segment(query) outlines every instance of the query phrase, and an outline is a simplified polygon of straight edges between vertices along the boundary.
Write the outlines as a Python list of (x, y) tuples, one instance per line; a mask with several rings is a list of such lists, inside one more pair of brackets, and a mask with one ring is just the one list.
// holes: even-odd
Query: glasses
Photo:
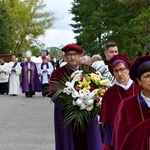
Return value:
[(120, 71), (121, 73), (125, 71), (126, 68), (118, 68), (120, 69), (115, 69), (112, 71), (116, 74), (118, 74)]
[(79, 55), (79, 53), (75, 53), (71, 54), (72, 53), (66, 53), (65, 55), (69, 57), (75, 56)]

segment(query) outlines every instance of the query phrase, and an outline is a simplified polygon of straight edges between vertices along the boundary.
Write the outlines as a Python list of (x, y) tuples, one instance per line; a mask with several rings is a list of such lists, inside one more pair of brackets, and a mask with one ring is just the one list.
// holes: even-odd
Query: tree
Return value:
[(49, 55), (54, 58), (58, 58), (60, 52), (60, 48), (56, 47), (50, 47), (49, 50)]
[[(145, 48), (148, 47), (150, 41), (149, 34), (149, 24), (150, 26), (149, 20), (150, 16), (149, 9), (149, 0), (139, 0), (138, 2), (135, 0), (131, 0), (129, 4), (129, 0), (115, 0), (92, 0), (94, 1), (86, 0), (75, 0), (72, 4), (71, 13), (75, 16), (71, 19), (75, 21), (75, 24), (70, 24), (74, 29), (73, 31), (79, 35), (75, 37), (78, 44), (82, 45), (82, 46), (87, 52), (92, 54), (97, 53), (103, 54), (103, 47), (106, 43), (111, 41), (116, 42), (119, 48), (119, 52), (128, 56), (132, 61), (137, 55), (137, 51), (143, 50)], [(140, 4), (140, 6), (136, 4)], [(140, 19), (144, 18), (144, 20)], [(144, 51), (141, 53), (145, 53)], [(143, 25), (140, 24), (143, 23)]]
[(136, 36), (135, 39), (136, 39), (134, 43), (137, 45), (137, 51), (142, 55), (148, 53), (149, 53), (150, 49), (150, 31), (150, 1), (148, 0), (138, 0), (140, 1), (132, 0), (133, 1), (125, 0), (118, 0), (129, 8), (133, 10), (136, 14), (136, 17), (130, 20), (130, 22), (129, 22), (133, 28), (133, 32), (134, 32)]
[(75, 15), (74, 16), (72, 19), (73, 20), (77, 23), (75, 24), (71, 24), (72, 27), (74, 27), (74, 32), (78, 34), (79, 35), (75, 37), (77, 41), (77, 43), (83, 47), (87, 53), (98, 52), (99, 52), (98, 40), (99, 34), (99, 33), (94, 32), (96, 31), (94, 25), (93, 15), (97, 10), (99, 8), (99, 4), (98, 0), (93, 2), (94, 1), (86, 0), (76, 0), (78, 1), (74, 1), (74, 3), (72, 3), (73, 6), (71, 10), (71, 13)]
[(7, 11), (10, 15), (10, 22), (9, 33), (11, 37), (11, 43), (12, 53), (15, 54), (21, 53), (23, 51), (29, 49), (30, 45), (32, 45), (36, 43), (37, 39), (37, 37), (44, 34), (46, 29), (50, 28), (55, 18), (53, 17), (53, 13), (51, 12), (43, 12), (43, 8), (47, 5), (43, 4), (43, 0), (29, 0), (31, 1), (25, 0), (24, 1), (18, 0), (5, 0), (4, 3), (7, 9)]
[(6, 8), (3, 2), (1, 0), (0, 3), (0, 53), (2, 54), (9, 53), (11, 49), (10, 48), (10, 44), (11, 40), (9, 34), (9, 24), (10, 16), (6, 9)]

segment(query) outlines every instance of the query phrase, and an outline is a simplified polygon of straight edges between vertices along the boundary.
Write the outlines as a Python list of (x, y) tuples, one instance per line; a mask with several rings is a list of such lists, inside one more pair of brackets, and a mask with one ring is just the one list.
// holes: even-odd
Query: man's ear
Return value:
[(136, 79), (139, 85), (141, 85), (141, 81), (137, 78)]
[(84, 55), (84, 53), (80, 53), (80, 56), (83, 57)]

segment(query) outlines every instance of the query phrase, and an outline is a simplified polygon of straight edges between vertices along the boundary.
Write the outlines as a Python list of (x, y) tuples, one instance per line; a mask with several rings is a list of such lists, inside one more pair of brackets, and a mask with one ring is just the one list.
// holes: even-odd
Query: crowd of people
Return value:
[[(49, 97), (53, 98), (53, 97), (57, 91), (53, 89), (53, 83), (62, 84), (61, 80), (65, 77), (71, 76), (71, 74), (77, 70), (82, 70), (85, 65), (89, 66), (98, 70), (103, 74), (105, 78), (111, 78), (112, 86), (108, 88), (102, 98), (102, 102), (99, 114), (100, 115), (96, 116), (90, 124), (86, 124), (86, 129), (83, 131), (79, 130), (74, 132), (72, 128), (75, 122), (73, 122), (67, 126), (64, 126), (64, 119), (67, 109), (64, 110), (61, 104), (61, 94), (55, 99), (54, 103), (55, 107), (54, 114), (55, 134), (56, 150), (126, 150), (149, 150), (150, 146), (150, 134), (149, 130), (150, 124), (148, 124), (150, 121), (150, 55), (145, 55), (137, 57), (135, 61), (131, 63), (130, 59), (126, 56), (119, 53), (116, 43), (110, 41), (105, 47), (104, 53), (106, 57), (106, 61), (104, 61), (100, 55), (96, 54), (91, 57), (87, 55), (83, 55), (84, 49), (76, 44), (69, 44), (63, 47), (62, 50), (64, 53), (64, 59), (66, 63), (61, 67), (53, 71), (50, 82), (50, 86), (49, 88), (50, 92)], [(134, 136), (134, 142), (130, 143), (130, 139)], [(144, 135), (143, 128), (146, 133)], [(136, 140), (140, 142), (136, 143)]]
[[(62, 52), (55, 65), (49, 61), (45, 55), (41, 56), (42, 62), (37, 68), (36, 64), (31, 59), (32, 53), (29, 51), (26, 52), (26, 61), (22, 63), (19, 63), (14, 55), (12, 57), (12, 61), (6, 64), (3, 58), (0, 59), (0, 94), (19, 95), (20, 82), (21, 82), (22, 92), (27, 97), (32, 97), (37, 92), (41, 92), (44, 97), (52, 98), (58, 91), (53, 88), (53, 83), (57, 83), (57, 86), (62, 85), (62, 80), (71, 76), (71, 74), (77, 70), (82, 70), (86, 66), (93, 70), (101, 72), (102, 76), (110, 80), (112, 84), (103, 95), (99, 113), (90, 124), (86, 124), (86, 129), (73, 132), (72, 127), (75, 122), (73, 122), (67, 126), (64, 126), (64, 116), (67, 109), (64, 110), (60, 102), (61, 96), (59, 95), (54, 102), (54, 113), (55, 135), (56, 150), (129, 150), (149, 150), (150, 146), (150, 133), (148, 129), (150, 128), (150, 59), (150, 55), (138, 56), (134, 62), (131, 62), (127, 56), (120, 54), (116, 43), (111, 42), (106, 45), (104, 50), (105, 60), (98, 54), (91, 56), (83, 54), (85, 53), (82, 47), (76, 44), (68, 44), (62, 48)], [(133, 136), (134, 138), (134, 142), (130, 142)], [(146, 133), (143, 133), (143, 128)], [(22, 78), (19, 78), (20, 74)], [(138, 143), (135, 142), (137, 139)]]

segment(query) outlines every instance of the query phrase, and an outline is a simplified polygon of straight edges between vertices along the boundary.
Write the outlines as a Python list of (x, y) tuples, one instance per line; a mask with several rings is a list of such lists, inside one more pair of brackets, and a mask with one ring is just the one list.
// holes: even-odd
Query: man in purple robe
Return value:
[[(144, 122), (149, 119), (150, 119), (150, 55), (145, 55), (137, 58), (133, 63), (130, 69), (130, 75), (131, 79), (140, 85), (141, 85), (142, 89), (134, 96), (126, 99), (121, 103), (116, 114), (115, 120), (114, 123), (114, 130), (112, 139), (112, 143), (115, 149), (116, 150), (121, 150), (121, 145), (125, 142), (124, 139), (128, 140), (130, 140), (128, 138), (126, 139), (126, 137), (131, 130), (133, 130), (134, 127), (140, 123)], [(138, 142), (139, 147), (146, 147), (146, 145), (144, 146), (143, 144), (147, 144), (141, 141), (145, 140), (146, 141), (147, 140), (146, 136), (142, 136), (143, 140)], [(129, 146), (128, 149), (131, 149), (131, 147), (135, 147), (132, 149), (135, 149), (137, 143), (132, 143), (130, 148)], [(138, 150), (149, 150), (149, 147), (145, 148), (147, 149), (142, 149), (138, 148)], [(137, 136), (141, 136), (135, 129), (135, 131)], [(150, 125), (148, 124), (147, 124), (148, 126)]]
[[(55, 106), (54, 113), (55, 132), (55, 136), (56, 150), (101, 150), (102, 143), (101, 138), (100, 130), (97, 117), (90, 123), (92, 124), (87, 125), (86, 129), (83, 131), (78, 130), (78, 132), (74, 131), (73, 133), (72, 125), (73, 127), (73, 123), (72, 123), (65, 127), (63, 122), (64, 116), (64, 110), (63, 110), (61, 105), (57, 99), (56, 101), (54, 101)], [(79, 62), (80, 57), (82, 56), (83, 50), (81, 47), (76, 44), (69, 44), (62, 48), (62, 50), (65, 54), (65, 59), (67, 63), (67, 64), (55, 70), (52, 74), (50, 81), (50, 95), (49, 95), (51, 98), (56, 91), (52, 88), (51, 84), (55, 81), (61, 85), (64, 77), (69, 76), (76, 70), (80, 70), (82, 69), (84, 65), (81, 65)]]
[(31, 57), (32, 55), (30, 51), (28, 51), (26, 52), (27, 60), (24, 64), (22, 68), (22, 93), (25, 93), (26, 97), (32, 97), (32, 95), (35, 95), (35, 92), (41, 92), (42, 88), (41, 89), (41, 84), (39, 78), (36, 65), (35, 63), (31, 61)]

